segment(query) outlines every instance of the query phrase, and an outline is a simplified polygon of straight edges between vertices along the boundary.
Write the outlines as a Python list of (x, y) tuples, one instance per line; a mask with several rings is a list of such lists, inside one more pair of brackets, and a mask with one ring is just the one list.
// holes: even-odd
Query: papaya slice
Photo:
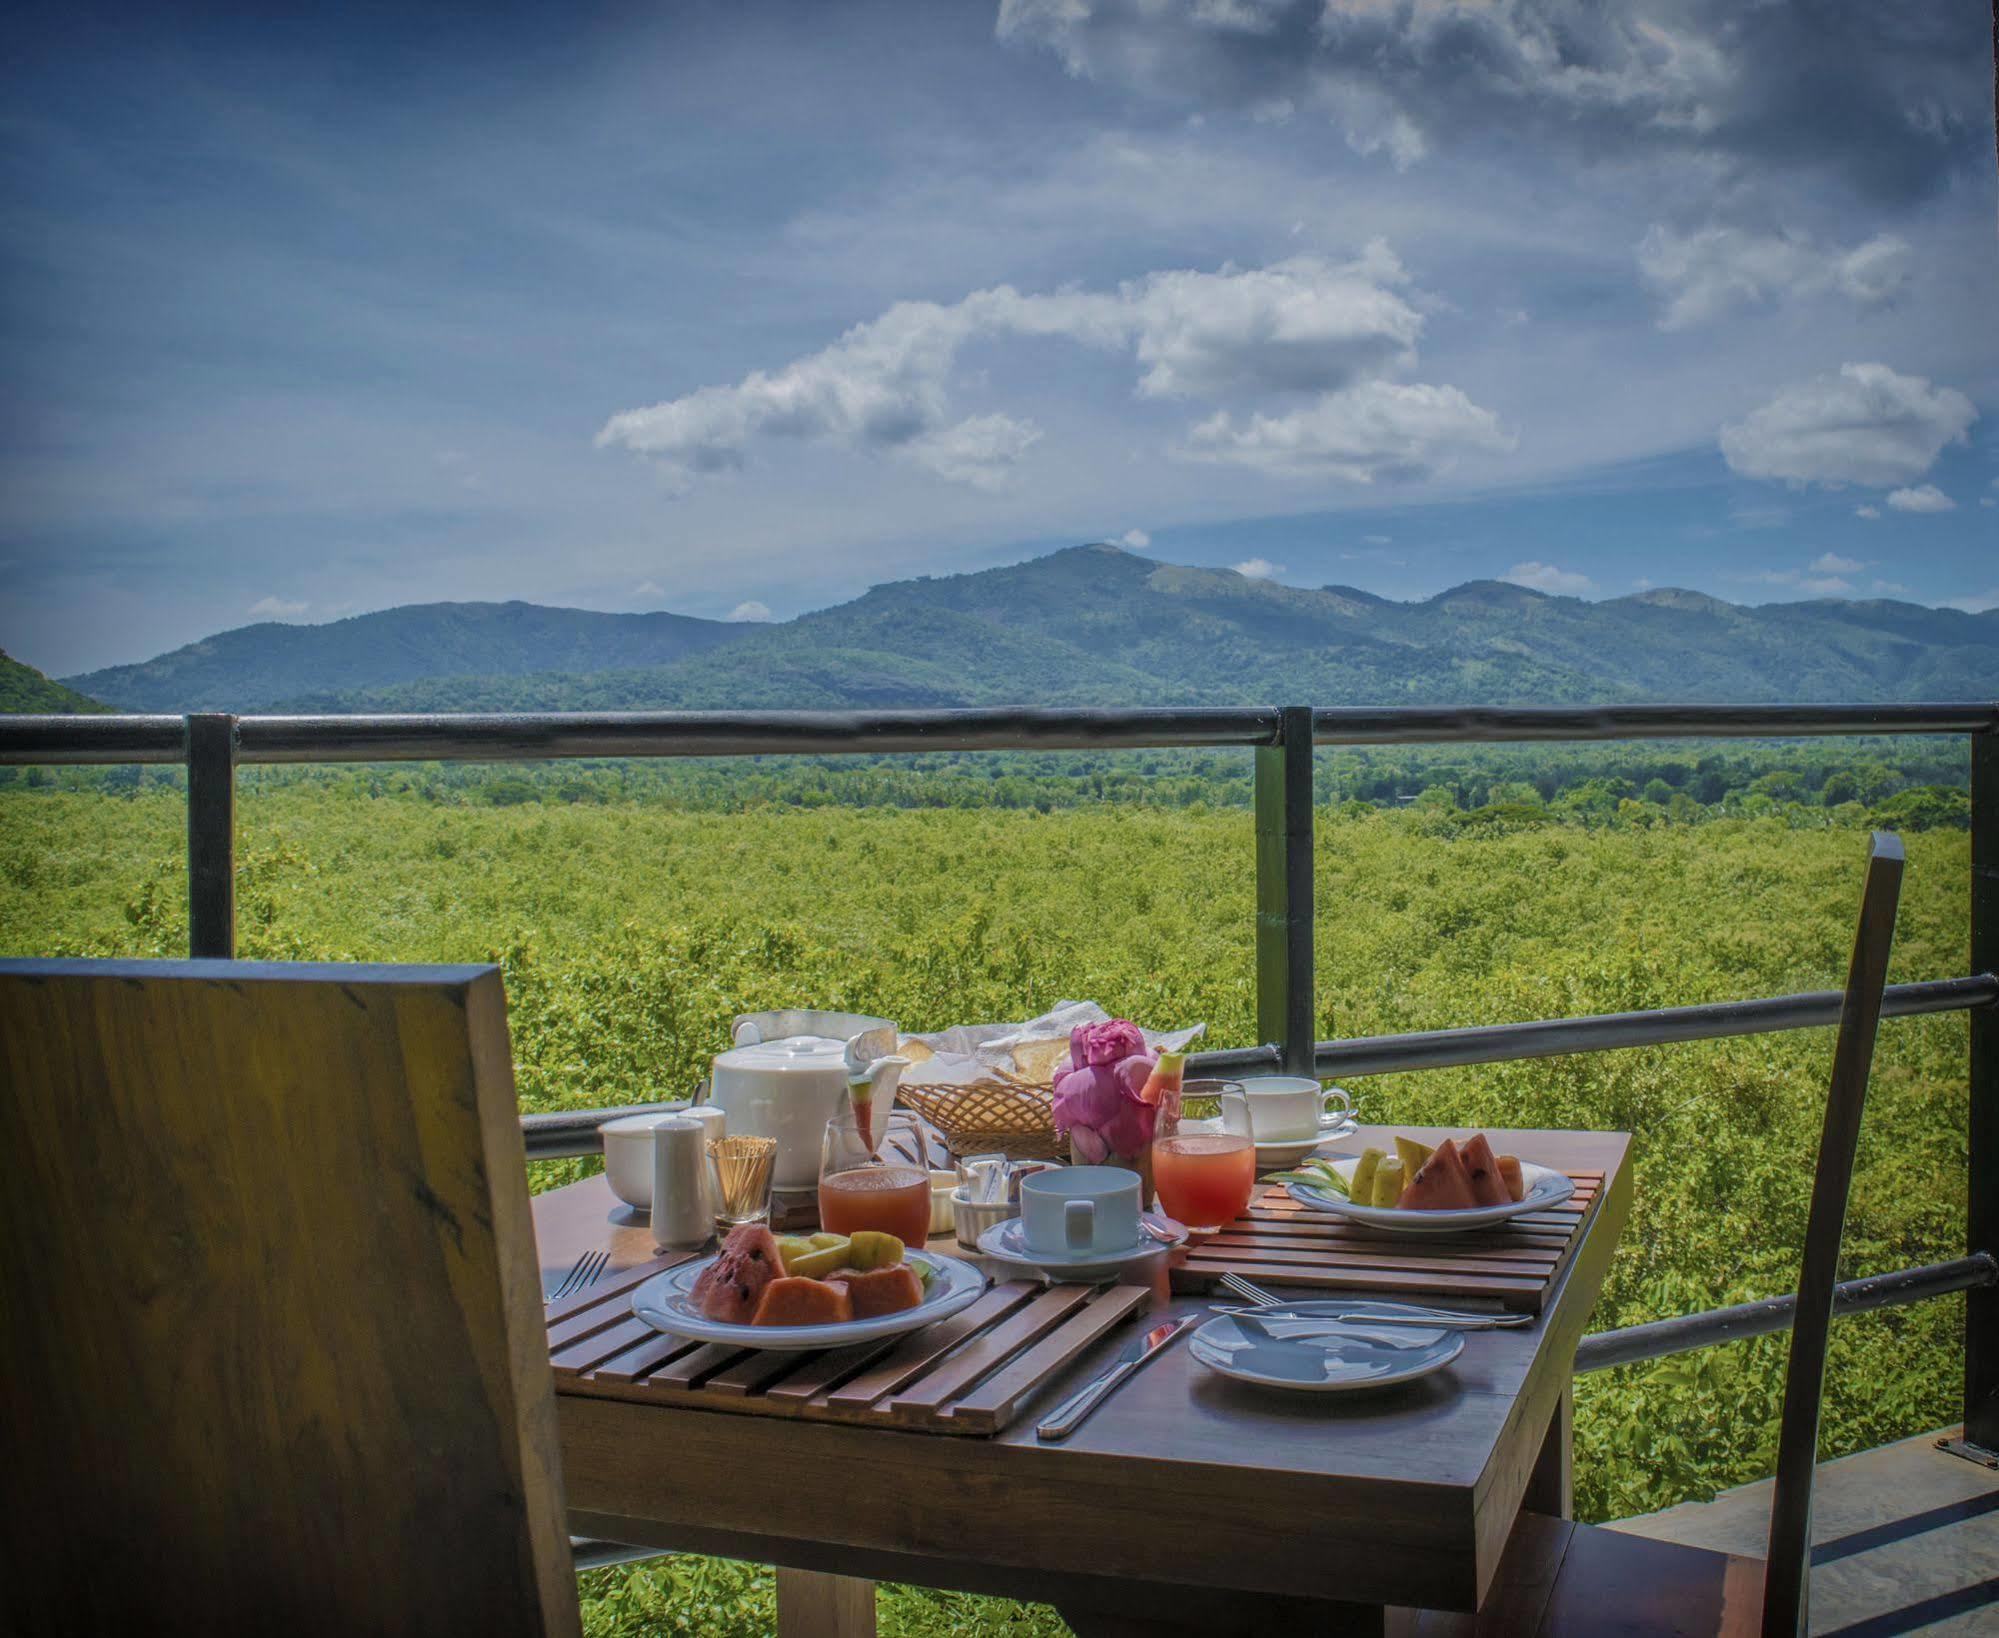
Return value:
[(1525, 1190), (1523, 1173), (1519, 1159), (1512, 1154), (1502, 1154), (1495, 1157), (1496, 1165), (1511, 1201), (1517, 1203), (1524, 1199)]
[(771, 1280), (763, 1289), (750, 1324), (758, 1326), (793, 1326), (835, 1323), (852, 1319), (854, 1312), (846, 1281), (787, 1276)]
[(1444, 1139), (1403, 1190), (1396, 1206), (1405, 1210), (1438, 1210), (1471, 1209), (1478, 1204), (1468, 1172), (1454, 1140)]
[(1479, 1132), (1459, 1146), (1459, 1154), (1464, 1163), (1476, 1201), (1481, 1206), (1502, 1206), (1512, 1201), (1499, 1171), (1485, 1133)]
[(858, 1319), (899, 1312), (917, 1306), (923, 1299), (923, 1286), (914, 1269), (906, 1261), (868, 1270), (842, 1270), (833, 1278), (847, 1287), (854, 1317)]

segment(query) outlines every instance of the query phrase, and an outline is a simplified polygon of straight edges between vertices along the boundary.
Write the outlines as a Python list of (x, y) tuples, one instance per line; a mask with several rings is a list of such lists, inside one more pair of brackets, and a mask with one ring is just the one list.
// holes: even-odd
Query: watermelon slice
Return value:
[(847, 1321), (855, 1316), (846, 1281), (839, 1279), (819, 1279), (792, 1276), (776, 1278), (765, 1285), (749, 1323), (759, 1326), (790, 1326), (823, 1324)]
[(1478, 1203), (1469, 1175), (1454, 1140), (1444, 1139), (1403, 1190), (1396, 1204), (1402, 1210), (1450, 1210), (1475, 1208)]
[(714, 1261), (700, 1274), (690, 1295), (695, 1307), (704, 1317), (721, 1323), (750, 1324), (765, 1287), (782, 1275), (783, 1263), (777, 1239), (765, 1225), (744, 1224), (731, 1231)]
[(1475, 1198), (1480, 1206), (1501, 1206), (1511, 1203), (1512, 1198), (1502, 1177), (1486, 1136), (1481, 1131), (1458, 1147), (1467, 1172)]
[(1498, 1171), (1511, 1201), (1518, 1203), (1524, 1199), (1525, 1189), (1523, 1173), (1519, 1159), (1511, 1154), (1502, 1154), (1495, 1157)]

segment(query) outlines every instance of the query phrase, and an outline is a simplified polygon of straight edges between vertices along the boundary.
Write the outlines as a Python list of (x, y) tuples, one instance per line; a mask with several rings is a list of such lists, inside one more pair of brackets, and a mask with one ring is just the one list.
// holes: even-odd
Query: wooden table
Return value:
[[(1535, 1324), (1515, 1330), (1469, 1334), (1461, 1357), (1443, 1372), (1377, 1396), (1319, 1397), (1268, 1392), (1217, 1377), (1193, 1361), (1183, 1339), (1116, 1393), (1063, 1445), (1038, 1445), (1031, 1414), (993, 1438), (969, 1438), (635, 1404), (558, 1388), (562, 1467), (572, 1528), (578, 1535), (767, 1562), (827, 1579), (784, 1583), (815, 1592), (816, 1619), (783, 1630), (844, 1632), (835, 1576), (916, 1583), (1055, 1603), (1078, 1632), (1270, 1630), (1277, 1619), (1307, 1619), (1300, 1631), (1380, 1631), (1383, 1605), (1472, 1611), (1484, 1598), (1523, 1500), (1548, 1513), (1569, 1510), (1568, 1393), (1573, 1356), (1630, 1207), (1626, 1133), (1491, 1131), (1494, 1147), (1561, 1169), (1602, 1171), (1605, 1181), (1581, 1245)], [(651, 1238), (594, 1178), (536, 1197), (535, 1217), (544, 1281), (557, 1280), (583, 1250), (602, 1245), (622, 1267), (651, 1257)], [(1035, 1402), (1037, 1412), (1106, 1366), (1134, 1333), (1127, 1324), (1086, 1353)], [(1161, 1310), (1201, 1311), (1203, 1300), (1168, 1295), (1163, 1265), (1150, 1274)], [(1352, 1153), (1365, 1141), (1388, 1145), (1390, 1129), (1366, 1128), (1328, 1149)], [(1399, 1127), (1430, 1142), (1463, 1131)]]

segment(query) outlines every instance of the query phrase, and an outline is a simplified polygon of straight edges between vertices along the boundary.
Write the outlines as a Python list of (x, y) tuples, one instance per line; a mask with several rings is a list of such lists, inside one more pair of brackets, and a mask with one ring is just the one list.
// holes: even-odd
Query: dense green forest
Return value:
[[(1802, 823), (1853, 823), (1860, 814), (1901, 829), (1968, 823), (1968, 760), (1961, 736), (1930, 739), (1731, 741), (1320, 749), (1315, 760), (1317, 797), (1328, 806), (1418, 807), (1437, 825), (1482, 828), (1554, 823), (1647, 823), (1785, 814)], [(393, 764), (341, 768), (244, 767), (238, 777), (247, 792), (314, 786), (379, 797), (402, 796), (448, 806), (654, 802), (691, 811), (749, 811), (766, 807), (991, 808), (1048, 811), (1107, 802), (1183, 808), (1245, 808), (1253, 795), (1252, 755), (1245, 751), (1160, 751), (1107, 753), (939, 753), (887, 756), (579, 760), (524, 764)], [(0, 769), (0, 789), (39, 791), (98, 789), (125, 794), (182, 783), (177, 767)]]
[[(475, 770), (417, 765), (314, 772), (245, 769), (239, 811), (240, 953), (273, 958), (496, 960), (504, 967), (523, 1107), (590, 1107), (686, 1093), (738, 1010), (805, 1002), (883, 1013), (913, 1028), (1029, 1013), (1069, 995), (1161, 1023), (1205, 1021), (1217, 1047), (1253, 1039), (1253, 840), (1242, 760), (990, 774), (958, 758), (955, 781), (1066, 780), (1065, 793), (987, 807), (914, 805), (901, 764), (743, 768), (762, 794), (724, 802), (713, 768), (618, 765)], [(1319, 1033), (1353, 1035), (1640, 1008), (1836, 986), (1847, 957), (1869, 822), (1919, 811), (1891, 978), (1949, 977), (1965, 970), (1968, 930), (1961, 752), (1948, 741), (1851, 749), (1809, 746), (1324, 753), (1316, 868)], [(1635, 1134), (1635, 1207), (1591, 1326), (1605, 1329), (1790, 1289), (1806, 1210), (1832, 1032), (1815, 1031), (1354, 1080), (1366, 1119), (1629, 1130)], [(0, 945), (7, 953), (172, 955), (185, 949), (184, 801), (170, 779), (115, 785), (47, 772), (0, 789)], [(1768, 1472), (1781, 1390), (1782, 1337), (1769, 1337), (1578, 1379), (1576, 1451), (1580, 1512), (1596, 1519), (1651, 1510)], [(1849, 1277), (1950, 1257), (1962, 1250), (1968, 1093), (1964, 1018), (1937, 1014), (1884, 1025), (1841, 1266)], [(1954, 1414), (1962, 1361), (1962, 1298), (1843, 1320), (1834, 1334), (1823, 1447), (1833, 1455), (1946, 1424)], [(768, 1572), (684, 1556), (586, 1578), (593, 1633), (747, 1632), (769, 1624)], [(884, 1632), (1061, 1631), (1049, 1612), (894, 1588), (882, 1600)], [(535, 1165), (534, 1186), (563, 1182), (594, 1161)]]

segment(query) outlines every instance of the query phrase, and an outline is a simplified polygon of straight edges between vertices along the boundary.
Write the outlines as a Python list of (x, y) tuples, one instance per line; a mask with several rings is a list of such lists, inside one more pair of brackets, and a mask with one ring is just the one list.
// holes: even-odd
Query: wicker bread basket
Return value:
[(1068, 1141), (1057, 1136), (1052, 1119), (1052, 1087), (997, 1071), (968, 1083), (913, 1085), (906, 1081), (897, 1088), (897, 1098), (939, 1130), (952, 1156), (998, 1152), (1016, 1159), (1067, 1159)]

